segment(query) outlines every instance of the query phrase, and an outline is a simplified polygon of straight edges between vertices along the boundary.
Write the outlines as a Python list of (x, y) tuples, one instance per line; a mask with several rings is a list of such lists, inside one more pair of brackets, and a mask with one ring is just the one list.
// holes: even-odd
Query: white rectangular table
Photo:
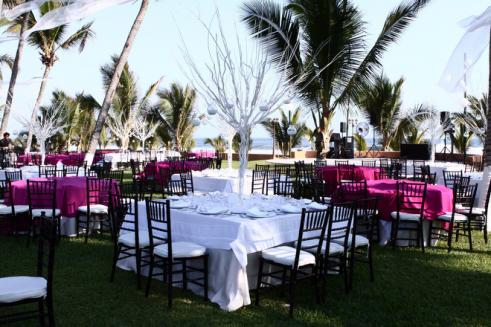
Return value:
[[(300, 214), (281, 214), (273, 217), (256, 219), (244, 218), (237, 215), (215, 216), (206, 215), (188, 210), (178, 210), (172, 209), (171, 212), (173, 241), (187, 241), (196, 243), (206, 247), (209, 254), (209, 296), (211, 301), (218, 304), (223, 310), (232, 311), (251, 303), (249, 290), (255, 288), (258, 258), (259, 251), (285, 243), (297, 240), (300, 220)], [(144, 202), (139, 202), (139, 229), (143, 232), (148, 232), (146, 217), (146, 211)], [(127, 260), (119, 263), (120, 268), (135, 270), (134, 261)]]

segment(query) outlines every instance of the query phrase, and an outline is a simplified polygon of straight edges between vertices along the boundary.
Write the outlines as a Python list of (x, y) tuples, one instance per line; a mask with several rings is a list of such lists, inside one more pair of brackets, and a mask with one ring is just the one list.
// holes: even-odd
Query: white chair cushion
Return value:
[[(206, 252), (206, 248), (200, 245), (194, 243), (188, 242), (172, 242), (172, 252), (173, 250), (172, 257), (177, 258), (198, 257), (204, 255)], [(154, 253), (161, 257), (168, 258), (168, 247), (167, 243), (154, 247)]]
[[(104, 205), (100, 204), (91, 204), (90, 207), (90, 213), (93, 214), (107, 214), (108, 212), (108, 207)], [(87, 213), (89, 208), (88, 207), (90, 206), (80, 206), (77, 210), (83, 213)]]
[[(15, 212), (16, 214), (21, 213), (25, 213), (29, 211), (29, 206), (25, 205), (16, 205), (14, 206)], [(10, 206), (4, 206), (0, 208), (0, 215), (10, 215), (12, 212), (12, 207)]]
[[(466, 222), (468, 218), (464, 215), (459, 213), (455, 213), (454, 217), (454, 221), (457, 222)], [(443, 215), (437, 217), (438, 220), (442, 220), (445, 221), (450, 222), (452, 218), (452, 213), (450, 212), (448, 212)]]
[(18, 276), (16, 277), (8, 277), (0, 278), (0, 303), (11, 303), (27, 299), (41, 298), (47, 295), (47, 280), (41, 277), (36, 277)]
[[(135, 233), (133, 232), (129, 232), (127, 233), (121, 234), (118, 238), (118, 243), (122, 244), (129, 247), (135, 247), (136, 243), (135, 242)], [(144, 248), (142, 247), (146, 247), (150, 245), (149, 237), (148, 233), (144, 232), (143, 233), (139, 233), (139, 247)]]
[[(472, 214), (475, 215), (484, 215), (485, 211), (485, 208), (477, 207), (473, 207), (472, 210)], [(470, 210), (470, 208), (466, 207), (461, 207), (463, 206), (457, 207), (456, 205), (456, 211), (459, 213), (465, 214), (469, 214)]]
[[(316, 253), (317, 249), (316, 247), (318, 243), (318, 240), (314, 239), (310, 240), (309, 240), (302, 242), (302, 247), (305, 248), (309, 248), (304, 250), (307, 251), (311, 253)], [(330, 242), (329, 250), (329, 254), (333, 254), (342, 253), (344, 252), (344, 246), (341, 245), (342, 241), (337, 242), (333, 241), (334, 242)], [(327, 242), (324, 239), (321, 251), (322, 254), (325, 254)], [(312, 248), (311, 247), (311, 246), (316, 246)], [(296, 244), (298, 242), (295, 242), (295, 246)]]
[[(40, 217), (42, 212), (44, 211), (46, 217), (51, 217), (53, 210), (51, 209), (32, 209), (32, 216), (35, 217)], [(55, 209), (55, 216), (59, 216), (61, 213), (62, 212), (58, 209)]]
[[(355, 248), (358, 247), (360, 247), (369, 246), (370, 242), (369, 241), (365, 236), (359, 235), (355, 235)], [(351, 235), (348, 239), (348, 247), (352, 248), (351, 247), (352, 239)], [(335, 240), (333, 241), (342, 245), (342, 241), (340, 240)]]
[[(264, 259), (272, 261), (276, 263), (288, 266), (293, 266), (295, 262), (296, 249), (292, 247), (286, 246), (281, 246), (272, 248), (263, 250), (261, 255)], [(307, 265), (315, 264), (316, 260), (314, 255), (306, 251), (300, 251), (298, 266), (299, 267)]]
[[(364, 216), (364, 211), (366, 210), (362, 209), (357, 209), (356, 214), (357, 218), (358, 217)], [(375, 215), (378, 215), (378, 211), (377, 208), (375, 211)]]
[[(420, 219), (420, 215), (418, 214), (402, 212), (400, 212), (399, 215), (401, 221), (407, 221), (418, 222)], [(395, 211), (393, 212), (391, 212), (391, 216), (393, 219), (397, 219), (397, 212)]]

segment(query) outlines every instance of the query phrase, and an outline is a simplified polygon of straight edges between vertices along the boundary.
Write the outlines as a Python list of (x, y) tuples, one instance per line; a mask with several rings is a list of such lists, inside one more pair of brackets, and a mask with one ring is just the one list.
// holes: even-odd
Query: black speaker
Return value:
[(346, 133), (347, 131), (347, 123), (343, 122), (341, 122), (340, 125), (340, 133)]
[(446, 111), (442, 111), (441, 113), (440, 111), (440, 123), (443, 124), (447, 122), (450, 118), (450, 112)]

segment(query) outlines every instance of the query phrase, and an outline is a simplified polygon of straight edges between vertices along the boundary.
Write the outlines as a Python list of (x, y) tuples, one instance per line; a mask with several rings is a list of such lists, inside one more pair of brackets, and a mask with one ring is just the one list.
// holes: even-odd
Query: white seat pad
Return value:
[[(133, 232), (129, 232), (123, 234), (118, 237), (118, 243), (122, 244), (129, 247), (135, 247), (136, 243), (135, 240), (135, 233)], [(145, 247), (150, 245), (149, 237), (148, 233), (144, 232), (143, 233), (139, 233), (139, 247)]]
[[(316, 253), (317, 249), (318, 240), (314, 239), (310, 240), (309, 240), (302, 242), (302, 248), (309, 248), (304, 250), (307, 251), (311, 253)], [(344, 252), (344, 246), (341, 245), (342, 241), (341, 242), (340, 238), (338, 242), (332, 241), (334, 242), (330, 242), (329, 250), (329, 254), (333, 254), (342, 253)], [(327, 242), (324, 240), (322, 245), (321, 252), (321, 253), (325, 255)], [(312, 248), (311, 247), (311, 246), (316, 246)]]
[[(51, 217), (53, 210), (51, 209), (32, 209), (32, 216), (35, 217), (40, 217), (42, 212), (44, 211), (46, 217)], [(55, 216), (59, 216), (61, 213), (62, 212), (58, 209), (55, 209)]]
[[(93, 214), (107, 214), (108, 212), (108, 207), (104, 205), (100, 204), (91, 204), (90, 207), (90, 213)], [(80, 206), (78, 209), (80, 212), (87, 213), (89, 208), (88, 207), (90, 206)]]
[[(292, 247), (286, 246), (280, 246), (278, 247), (271, 248), (262, 251), (262, 257), (267, 260), (273, 261), (273, 262), (288, 266), (293, 266), (295, 262), (296, 249)], [(300, 267), (306, 265), (315, 264), (316, 260), (314, 255), (306, 251), (300, 251), (298, 266)]]
[[(409, 221), (418, 222), (420, 219), (420, 215), (418, 214), (402, 212), (400, 212), (399, 215), (401, 221)], [(393, 212), (391, 212), (391, 216), (393, 219), (397, 219), (397, 212), (395, 211)]]
[[(359, 235), (355, 235), (355, 248), (358, 247), (369, 246), (370, 242), (369, 241), (365, 236)], [(351, 247), (352, 242), (352, 238), (351, 235), (348, 239), (348, 247)], [(342, 241), (340, 240), (335, 240), (333, 241), (342, 245)]]
[(17, 276), (15, 277), (8, 277), (0, 278), (0, 303), (10, 303), (28, 299), (41, 298), (47, 296), (47, 283), (46, 279), (39, 277)]
[[(473, 207), (472, 210), (472, 214), (475, 215), (484, 215), (485, 211), (485, 208), (477, 207)], [(456, 211), (463, 214), (469, 214), (470, 210), (470, 208), (466, 207), (457, 207), (456, 205)]]
[[(29, 211), (29, 206), (25, 205), (15, 205), (14, 207), (16, 215), (18, 213), (25, 213)], [(4, 206), (0, 208), (0, 215), (10, 215), (12, 212), (12, 207), (10, 206)]]
[[(194, 243), (188, 242), (172, 242), (172, 257), (177, 258), (198, 257), (204, 255), (206, 252), (206, 248), (200, 245)], [(168, 258), (168, 247), (167, 243), (156, 246), (154, 249), (155, 254), (161, 257)]]
[[(455, 213), (454, 217), (454, 221), (457, 222), (466, 222), (468, 218), (464, 215), (459, 213)], [(448, 212), (443, 215), (438, 216), (436, 219), (450, 222), (452, 218), (452, 213), (450, 212)]]

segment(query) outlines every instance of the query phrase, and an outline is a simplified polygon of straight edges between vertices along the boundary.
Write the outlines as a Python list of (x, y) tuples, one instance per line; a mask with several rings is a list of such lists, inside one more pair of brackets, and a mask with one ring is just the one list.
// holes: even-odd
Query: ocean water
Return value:
[[(251, 152), (256, 153), (272, 153), (272, 145), (273, 141), (272, 138), (252, 138), (252, 148)], [(483, 147), (481, 142), (477, 139), (474, 138), (471, 143), (468, 154), (482, 154)], [(196, 138), (196, 145), (194, 150), (204, 150), (213, 151), (213, 149), (210, 145), (204, 144), (205, 138)], [(301, 145), (295, 149), (310, 150), (312, 145), (304, 138)], [(441, 153), (444, 148), (444, 142), (442, 139), (439, 144), (437, 144), (436, 148), (436, 152)], [(372, 144), (372, 139), (366, 139), (369, 148)], [(450, 148), (450, 144), (451, 143), (447, 142), (447, 147)]]

